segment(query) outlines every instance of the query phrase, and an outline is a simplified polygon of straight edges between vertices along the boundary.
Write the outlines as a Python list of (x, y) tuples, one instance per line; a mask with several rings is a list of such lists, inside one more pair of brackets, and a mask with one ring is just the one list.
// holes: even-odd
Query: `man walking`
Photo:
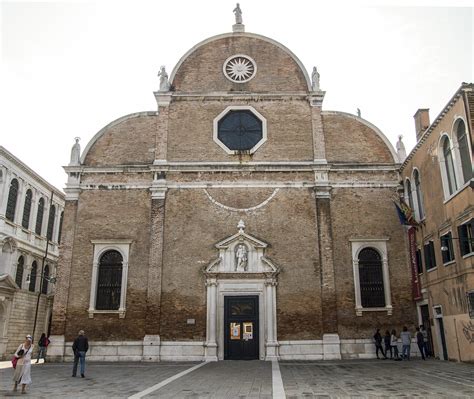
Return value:
[(422, 359), (425, 360), (424, 347), (424, 340), (422, 332), (421, 332), (419, 327), (416, 327), (416, 335), (417, 343)]
[(80, 330), (77, 337), (74, 341), (72, 348), (74, 353), (74, 363), (72, 377), (76, 377), (78, 363), (80, 359), (80, 367), (81, 377), (85, 379), (85, 356), (87, 351), (89, 347), (87, 338), (83, 330)]
[(400, 335), (402, 342), (402, 356), (404, 360), (410, 360), (410, 355), (411, 339), (411, 335), (406, 326), (404, 326), (403, 329), (402, 333)]

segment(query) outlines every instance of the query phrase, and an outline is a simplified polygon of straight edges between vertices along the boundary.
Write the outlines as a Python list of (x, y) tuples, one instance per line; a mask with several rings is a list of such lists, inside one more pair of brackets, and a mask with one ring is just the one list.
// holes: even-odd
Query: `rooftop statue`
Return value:
[(317, 72), (317, 67), (313, 67), (312, 76), (312, 90), (315, 91), (320, 91), (320, 75), (318, 71)]
[(170, 84), (168, 79), (168, 75), (165, 69), (165, 66), (161, 66), (158, 75), (160, 78), (160, 85), (159, 90), (162, 91), (169, 91), (170, 87)]
[(78, 137), (75, 138), (75, 143), (72, 148), (71, 150), (71, 154), (70, 161), (69, 165), (80, 165), (80, 146), (79, 142), (80, 138)]
[(243, 23), (242, 18), (242, 11), (241, 11), (239, 3), (237, 3), (235, 9), (233, 11), (235, 15), (236, 24), (241, 24)]

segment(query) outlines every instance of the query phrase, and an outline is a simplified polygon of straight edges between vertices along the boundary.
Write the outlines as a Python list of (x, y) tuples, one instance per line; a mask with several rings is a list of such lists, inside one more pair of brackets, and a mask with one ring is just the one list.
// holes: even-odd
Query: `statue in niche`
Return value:
[(236, 248), (235, 253), (235, 270), (237, 271), (241, 269), (242, 269), (247, 272), (248, 264), (247, 247), (243, 244), (239, 244)]
[(168, 75), (165, 69), (165, 66), (161, 66), (158, 75), (160, 78), (160, 85), (159, 90), (162, 91), (169, 91), (170, 87), (170, 84), (168, 79)]
[(70, 161), (69, 165), (80, 165), (80, 146), (79, 142), (80, 138), (78, 137), (75, 138), (75, 143), (72, 148), (71, 151)]
[(235, 9), (233, 11), (235, 15), (236, 24), (242, 24), (242, 11), (241, 11), (239, 3), (237, 3)]
[(313, 67), (312, 76), (312, 90), (315, 91), (320, 91), (320, 75), (318, 71), (317, 72), (317, 67)]

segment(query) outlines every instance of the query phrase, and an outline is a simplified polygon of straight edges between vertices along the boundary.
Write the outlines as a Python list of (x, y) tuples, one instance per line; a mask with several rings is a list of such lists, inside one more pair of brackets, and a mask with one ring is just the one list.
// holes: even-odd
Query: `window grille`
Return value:
[(424, 249), (425, 261), (426, 270), (430, 270), (436, 267), (436, 261), (434, 249), (434, 245), (433, 241), (429, 241), (428, 243), (424, 245)]
[(24, 271), (24, 257), (22, 256), (20, 256), (18, 260), (17, 268), (16, 272), (15, 281), (17, 285), (21, 288), (22, 288), (23, 277)]
[(454, 253), (452, 240), (452, 236), (451, 232), (448, 233), (440, 237), (441, 245), (441, 252), (442, 256), (443, 264), (445, 264), (454, 260)]
[(40, 198), (38, 205), (37, 216), (36, 221), (35, 232), (37, 235), (41, 235), (43, 219), (44, 209), (44, 198)]
[(17, 201), (19, 184), (17, 179), (12, 179), (10, 185), (6, 211), (5, 215), (6, 219), (12, 222), (14, 222), (15, 213)]
[(48, 220), (47, 235), (47, 239), (50, 241), (52, 241), (54, 225), (55, 217), (55, 206), (53, 205), (50, 207)]
[(24, 208), (22, 220), (22, 226), (26, 229), (30, 228), (29, 227), (29, 223), (31, 211), (32, 197), (32, 192), (29, 188), (26, 193), (25, 198)]
[(374, 248), (364, 248), (359, 255), (359, 274), (360, 282), (361, 304), (363, 308), (378, 307), (385, 307), (385, 299), (383, 275), (382, 262), (380, 254)]
[(100, 259), (98, 269), (98, 276), (97, 293), (96, 308), (98, 310), (118, 310), (120, 305), (123, 260), (122, 256), (118, 251), (110, 250), (103, 254)]
[(29, 291), (34, 292), (35, 292), (36, 288), (37, 267), (37, 265), (36, 261), (33, 261), (30, 275), (29, 290)]

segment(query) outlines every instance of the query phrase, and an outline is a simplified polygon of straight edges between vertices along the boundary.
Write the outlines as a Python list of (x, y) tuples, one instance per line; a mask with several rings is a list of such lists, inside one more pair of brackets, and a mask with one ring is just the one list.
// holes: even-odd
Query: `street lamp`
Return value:
[[(442, 241), (446, 242), (450, 239), (451, 240), (460, 240), (465, 242), (469, 242), (470, 247), (473, 248), (474, 246), (474, 238), (466, 237), (450, 237)], [(442, 245), (441, 247), (441, 251), (445, 252), (449, 250), (449, 247), (446, 245)]]

